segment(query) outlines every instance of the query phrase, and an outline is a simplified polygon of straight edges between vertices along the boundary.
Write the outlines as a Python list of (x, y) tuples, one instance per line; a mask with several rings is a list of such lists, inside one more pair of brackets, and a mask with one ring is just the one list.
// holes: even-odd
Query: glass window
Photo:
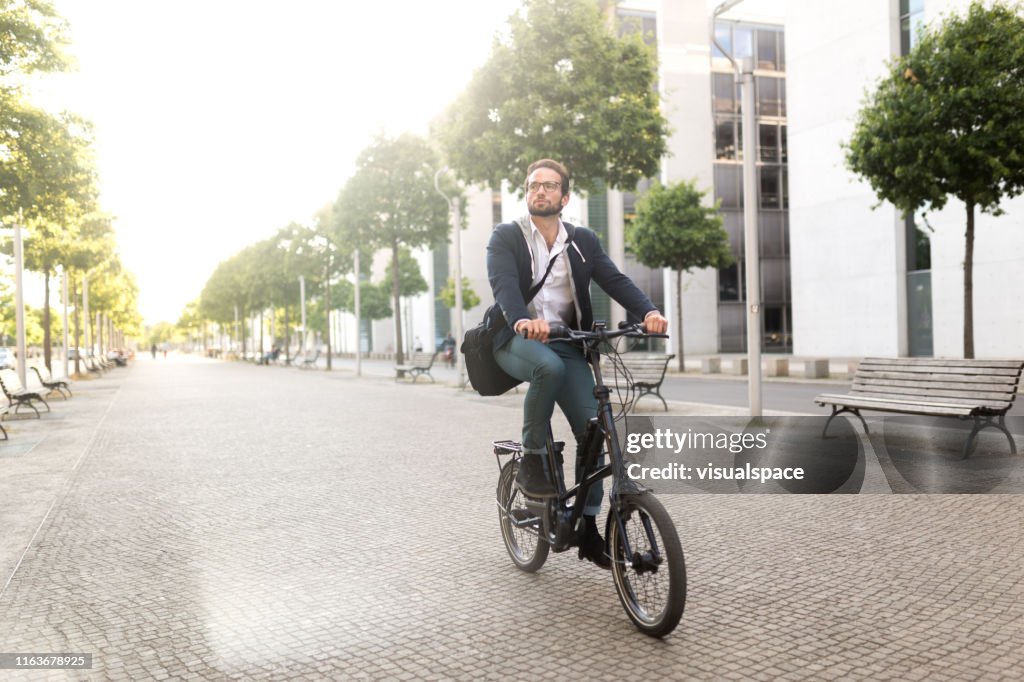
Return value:
[(773, 123), (761, 123), (759, 126), (759, 159), (764, 162), (778, 162), (780, 157), (778, 146), (778, 142), (779, 134), (777, 125)]
[(791, 344), (788, 321), (787, 307), (779, 305), (769, 305), (764, 307), (763, 325), (764, 331), (763, 346), (766, 350), (779, 351), (788, 350)]
[(714, 174), (715, 198), (721, 200), (721, 208), (740, 208), (742, 204), (741, 183), (742, 185), (741, 166), (736, 165), (715, 164)]
[(757, 103), (757, 112), (758, 116), (780, 116), (781, 114), (779, 79), (770, 77), (756, 77)]
[(782, 204), (783, 209), (789, 209), (788, 179), (788, 167), (780, 167), (781, 182)]
[(779, 32), (778, 37), (778, 71), (785, 71), (786, 67), (785, 56), (785, 37), (784, 32)]
[(713, 57), (725, 58), (727, 53), (731, 53), (732, 48), (731, 35), (731, 29), (728, 25), (716, 24), (714, 32), (715, 42), (722, 46), (723, 52), (713, 45)]
[(778, 59), (777, 44), (778, 32), (764, 29), (759, 29), (756, 34), (757, 48), (757, 68), (763, 70), (777, 70), (778, 66)]
[(783, 224), (783, 213), (774, 211), (760, 211), (759, 216), (759, 233), (762, 257), (780, 257), (785, 256)]
[(728, 267), (718, 271), (719, 285), (719, 301), (738, 301), (742, 300), (742, 292), (740, 268), (738, 262)]
[(787, 148), (788, 144), (787, 139), (787, 124), (781, 124), (779, 129), (780, 149), (780, 160), (783, 164), (788, 162), (788, 157)]
[(759, 169), (760, 181), (760, 208), (767, 209), (777, 209), (781, 207), (780, 190), (780, 168), (777, 166), (764, 166)]
[(930, 269), (930, 235), (918, 226), (913, 216), (905, 218), (907, 262), (907, 272), (926, 270)]
[(738, 259), (743, 256), (744, 242), (744, 218), (743, 213), (736, 211), (723, 211), (719, 214), (723, 217), (723, 227), (726, 231), (729, 237), (731, 254)]
[(737, 87), (734, 81), (734, 76), (730, 74), (724, 74), (716, 73), (712, 75), (714, 107), (715, 113), (738, 113), (738, 108), (736, 94)]
[(736, 122), (732, 120), (719, 120), (716, 125), (715, 131), (716, 153), (716, 159), (722, 159), (733, 160), (737, 159), (736, 136)]
[(749, 28), (736, 27), (734, 30), (734, 59), (737, 61), (754, 56), (753, 47), (753, 29)]
[(735, 303), (724, 303), (719, 305), (718, 311), (719, 319), (719, 338), (720, 352), (742, 352), (746, 350), (746, 311), (744, 305)]
[(763, 258), (760, 262), (762, 286), (761, 299), (766, 302), (782, 302), (786, 300), (786, 260), (779, 258)]

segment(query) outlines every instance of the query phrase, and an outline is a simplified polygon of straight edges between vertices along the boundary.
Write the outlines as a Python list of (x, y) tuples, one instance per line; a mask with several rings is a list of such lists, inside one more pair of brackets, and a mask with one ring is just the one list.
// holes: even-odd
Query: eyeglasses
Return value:
[(549, 181), (545, 182), (532, 182), (527, 185), (527, 190), (531, 193), (537, 192), (543, 187), (544, 190), (548, 192), (552, 192), (561, 187), (560, 182)]

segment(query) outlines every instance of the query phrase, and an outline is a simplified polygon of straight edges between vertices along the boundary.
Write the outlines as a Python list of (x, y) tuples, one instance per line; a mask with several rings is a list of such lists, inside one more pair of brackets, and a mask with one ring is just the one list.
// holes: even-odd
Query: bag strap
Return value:
[(541, 289), (547, 278), (557, 258), (564, 253), (568, 256), (568, 249), (572, 242), (572, 238), (568, 237), (562, 251), (554, 257), (550, 259), (546, 270), (540, 281), (530, 289), (524, 303), (529, 304)]

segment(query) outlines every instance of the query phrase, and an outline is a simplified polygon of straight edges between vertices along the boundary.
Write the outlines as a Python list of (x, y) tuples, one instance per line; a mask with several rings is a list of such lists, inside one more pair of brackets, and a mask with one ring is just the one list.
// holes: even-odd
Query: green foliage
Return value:
[[(463, 310), (469, 310), (479, 305), (480, 299), (471, 286), (470, 280), (466, 277), (462, 277), (462, 296)], [(456, 308), (455, 282), (454, 278), (448, 278), (446, 285), (441, 291), (437, 297), (447, 308), (452, 309)]]
[[(360, 282), (360, 318), (374, 320), (385, 319), (392, 316), (393, 312), (391, 304), (390, 290), (391, 286), (390, 282), (383, 282), (375, 284), (367, 282)], [(354, 286), (349, 283), (342, 293), (343, 297), (341, 309), (351, 312), (355, 312)]]
[(667, 121), (660, 112), (654, 51), (637, 35), (617, 38), (596, 4), (590, 0), (526, 0), (523, 10), (508, 19), (508, 38), (495, 40), (489, 61), (476, 72), (465, 92), (446, 110), (435, 131), (448, 157), (463, 179), (497, 187), (504, 178), (514, 187), (521, 186), (527, 166), (539, 158), (554, 158), (566, 164), (580, 189), (593, 190), (601, 182), (610, 187), (633, 188), (640, 179), (658, 174), (660, 159), (666, 152)]
[(990, 9), (975, 1), (964, 16), (949, 16), (938, 30), (923, 34), (909, 55), (895, 60), (861, 110), (846, 151), (849, 168), (869, 182), (878, 196), (909, 214), (921, 208), (942, 209), (950, 195), (996, 215), (1001, 200), (1024, 192), (1024, 49), (1024, 21), (1018, 8), (996, 3)]
[[(421, 272), (419, 264), (408, 248), (399, 248), (398, 252), (399, 272), (399, 295), (403, 297), (411, 297), (427, 291), (429, 287)], [(394, 261), (388, 263), (383, 280), (389, 284), (393, 282), (394, 275), (393, 270)]]
[(15, 73), (29, 73), (35, 71), (58, 71), (66, 68), (68, 61), (61, 49), (67, 42), (67, 24), (54, 10), (52, 3), (45, 0), (0, 0), (0, 76), (8, 76)]
[(922, 34), (909, 54), (894, 61), (860, 112), (852, 136), (846, 147), (848, 168), (867, 181), (880, 199), (888, 201), (906, 214), (943, 208), (951, 195), (964, 203), (966, 214), (964, 273), (964, 358), (974, 358), (973, 321), (974, 207), (993, 215), (1001, 215), (1000, 202), (1024, 193), (1024, 46), (1024, 19), (1020, 5), (993, 4), (989, 9), (979, 2), (972, 2), (965, 15), (948, 16), (937, 30)]
[[(337, 243), (360, 248), (368, 259), (373, 250), (385, 248), (392, 252), (392, 270), (391, 295), (394, 309), (399, 309), (399, 298), (402, 294), (401, 282), (396, 273), (403, 272), (398, 264), (400, 247), (414, 247), (438, 244), (446, 238), (449, 230), (449, 205), (434, 187), (434, 176), (442, 164), (434, 149), (422, 138), (407, 134), (394, 139), (380, 137), (358, 157), (355, 174), (342, 191), (333, 211), (337, 216)], [(395, 315), (395, 338), (401, 338), (401, 315)], [(403, 362), (403, 351), (398, 347), (396, 361)], [(457, 196), (455, 188), (448, 186), (448, 196)]]
[(734, 262), (727, 233), (723, 228), (717, 205), (709, 208), (701, 202), (706, 193), (698, 190), (694, 181), (677, 183), (666, 187), (657, 182), (637, 203), (637, 216), (626, 231), (626, 240), (640, 262), (650, 267), (667, 267), (676, 271), (676, 318), (679, 328), (674, 331), (677, 343), (677, 360), (679, 372), (685, 371), (682, 325), (682, 273), (697, 268), (724, 268)]
[(697, 268), (721, 268), (730, 265), (734, 260), (730, 250), (728, 235), (724, 229), (716, 207), (707, 207), (701, 202), (706, 193), (698, 190), (694, 182), (681, 182), (666, 187), (656, 183), (637, 203), (637, 216), (627, 230), (627, 242), (640, 262), (650, 267), (665, 267), (682, 272)]

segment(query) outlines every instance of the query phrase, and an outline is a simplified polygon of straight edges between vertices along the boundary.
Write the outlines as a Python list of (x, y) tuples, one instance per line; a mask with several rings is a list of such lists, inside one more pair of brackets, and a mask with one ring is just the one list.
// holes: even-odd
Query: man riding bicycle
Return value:
[[(543, 458), (550, 422), (556, 402), (561, 407), (577, 440), (576, 472), (579, 476), (582, 442), (588, 420), (596, 416), (598, 403), (593, 393), (594, 377), (581, 349), (569, 343), (547, 344), (551, 323), (562, 323), (574, 329), (588, 330), (594, 322), (589, 288), (592, 280), (637, 319), (642, 319), (647, 332), (664, 334), (669, 324), (644, 293), (619, 270), (603, 250), (593, 230), (564, 223), (559, 216), (569, 200), (570, 179), (568, 170), (559, 162), (544, 158), (528, 167), (525, 187), (529, 216), (496, 226), (487, 247), (487, 270), (493, 294), (508, 324), (495, 337), (493, 350), (496, 362), (512, 377), (531, 383), (525, 397), (521, 464), (515, 482), (526, 496), (543, 499), (557, 495)], [(600, 483), (591, 487), (584, 504), (579, 541), (579, 556), (606, 568), (611, 566), (596, 521), (603, 495)], [(530, 289), (543, 280), (543, 285), (530, 303), (525, 300)]]

